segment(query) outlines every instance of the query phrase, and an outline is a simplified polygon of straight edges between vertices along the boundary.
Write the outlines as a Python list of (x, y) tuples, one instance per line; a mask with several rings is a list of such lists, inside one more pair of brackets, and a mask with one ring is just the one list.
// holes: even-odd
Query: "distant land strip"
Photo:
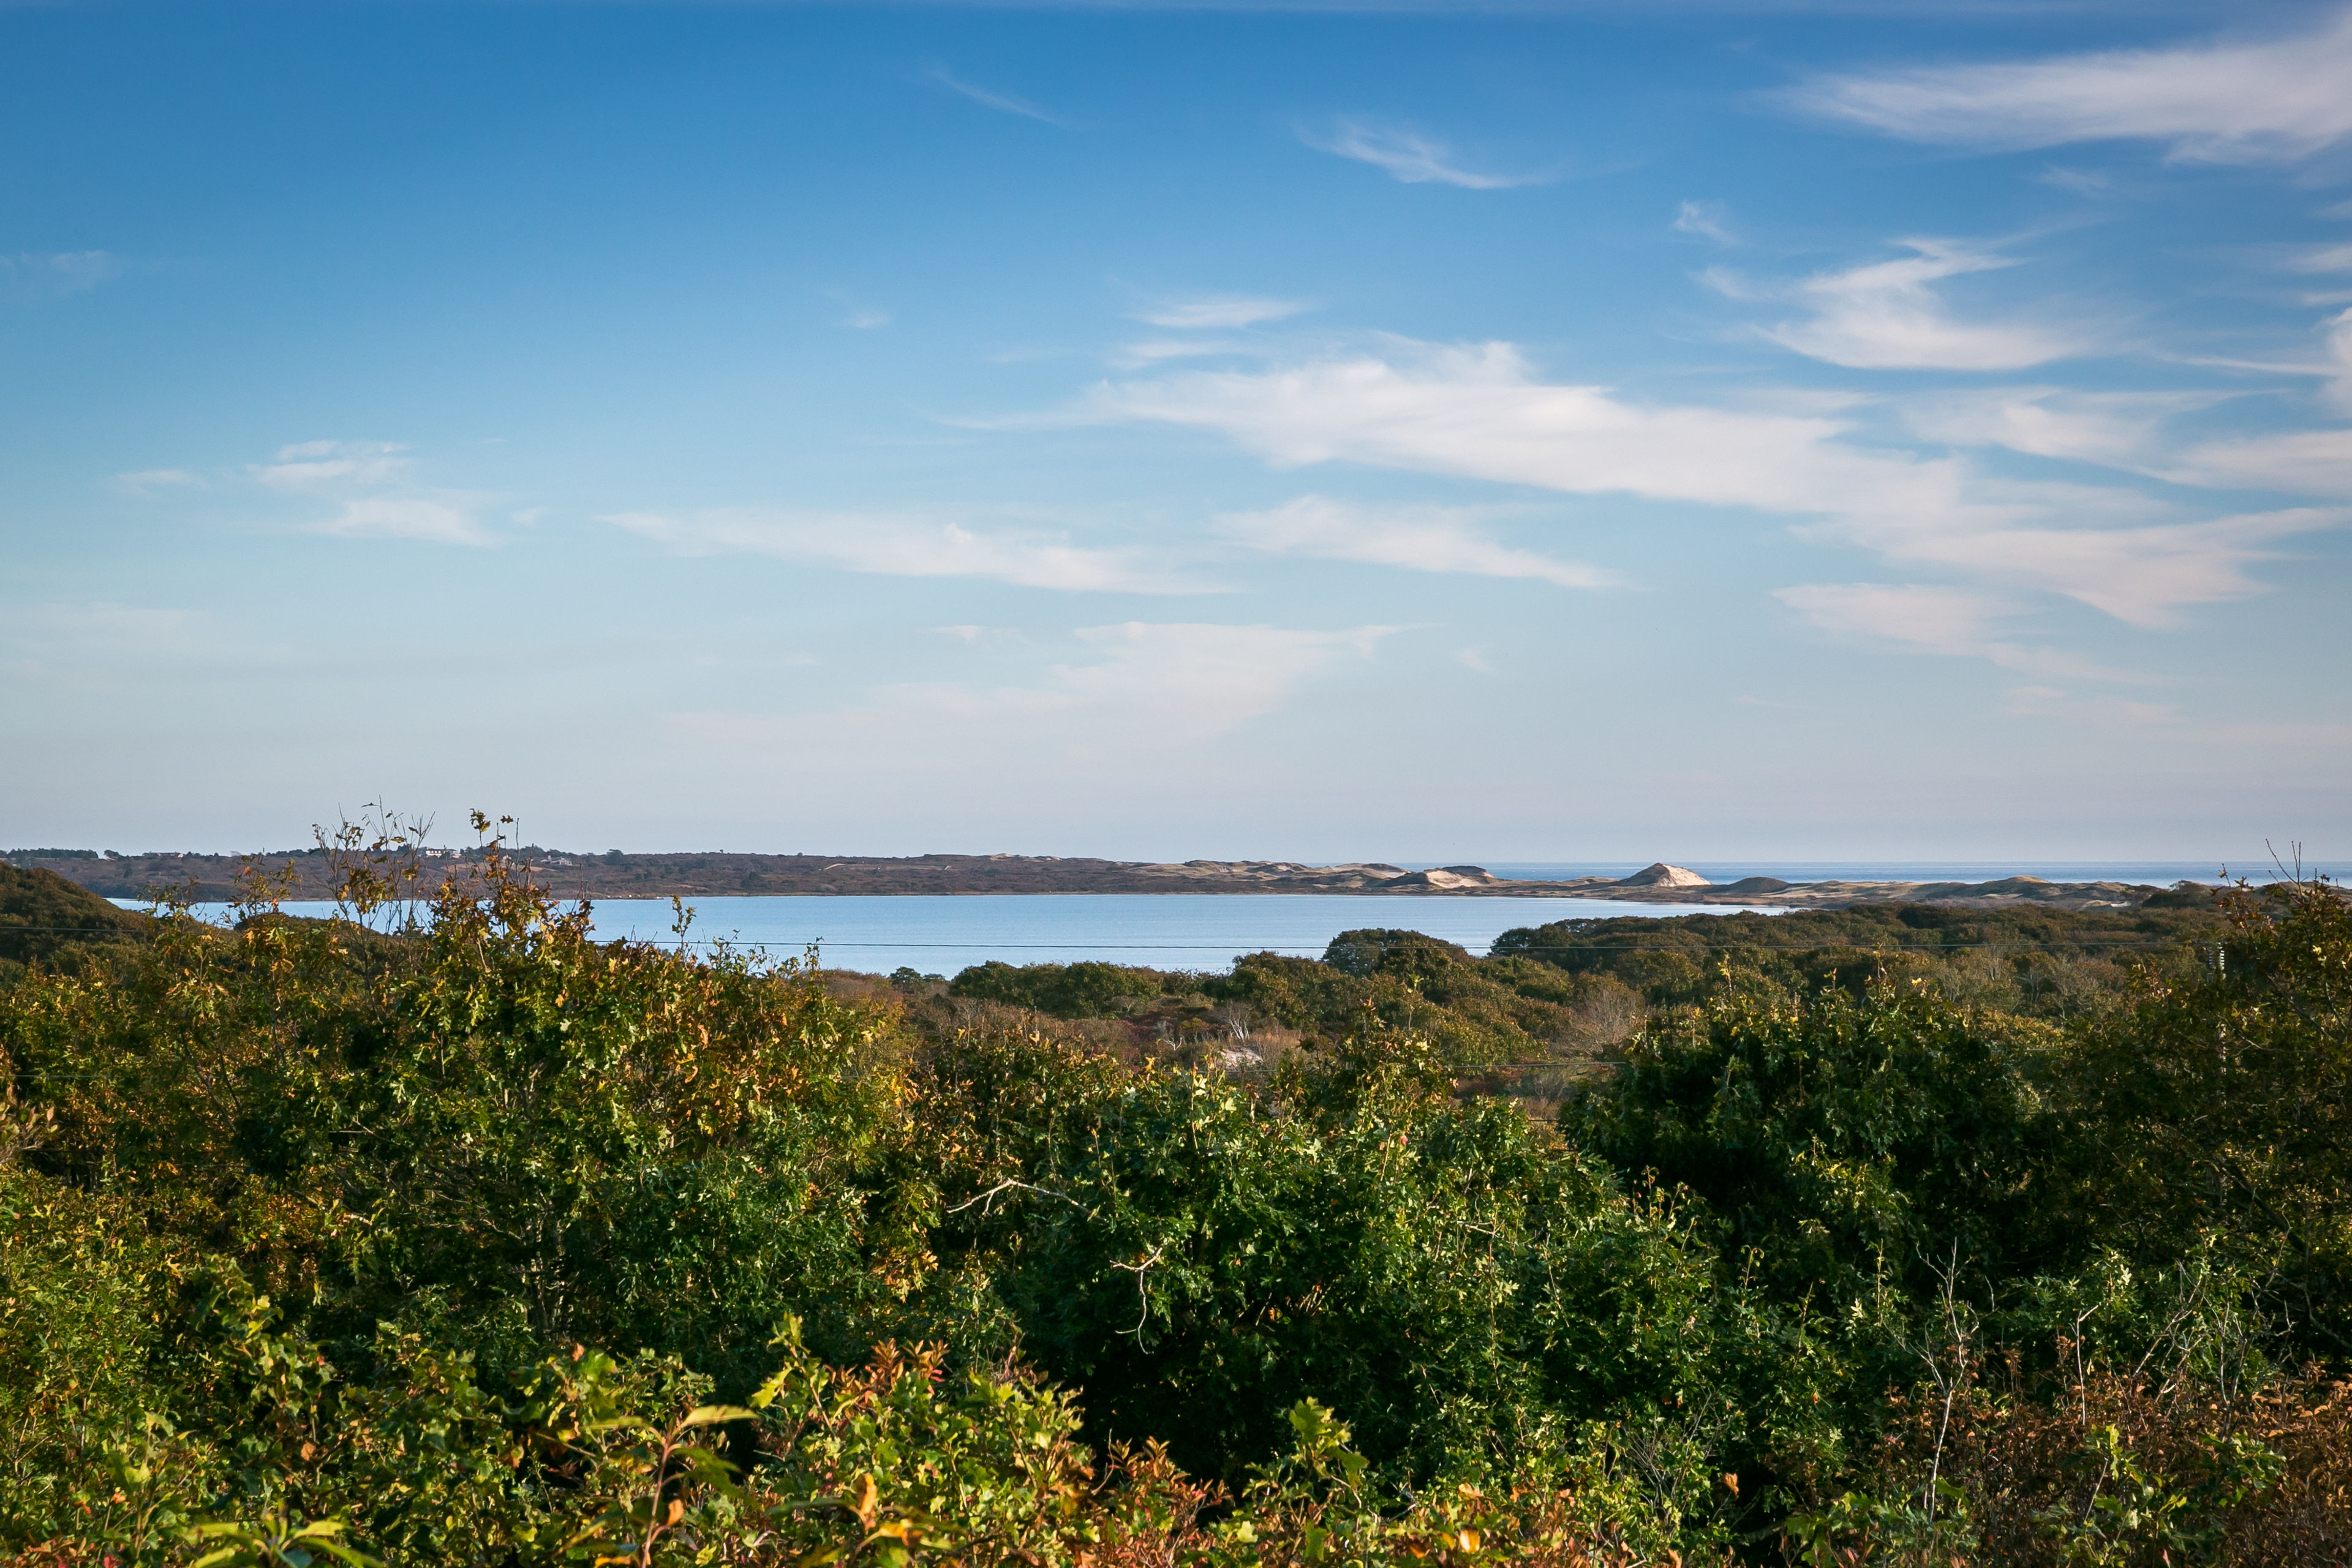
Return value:
[[(561, 898), (603, 900), (768, 896), (1208, 893), (1562, 897), (1630, 902), (1783, 908), (1841, 908), (1867, 903), (1916, 902), (1980, 908), (2135, 909), (2149, 901), (2204, 896), (2117, 881), (2056, 882), (2023, 876), (1978, 883), (1840, 880), (1792, 883), (1759, 876), (1722, 886), (1663, 861), (1621, 879), (1597, 876), (1543, 881), (1503, 879), (1473, 865), (1415, 871), (1378, 862), (1320, 866), (1278, 861), (1128, 862), (1096, 858), (1005, 855), (930, 855), (902, 858), (719, 853), (574, 853), (532, 846), (509, 852), (539, 884)], [(196, 901), (226, 901), (241, 896), (240, 871), (248, 867), (268, 873), (287, 900), (333, 898), (342, 867), (359, 858), (341, 851), (303, 850), (236, 855), (32, 849), (0, 854), (10, 865), (49, 869), (102, 896), (125, 900), (173, 895)], [(482, 850), (399, 852), (382, 863), (421, 897), (480, 861)]]

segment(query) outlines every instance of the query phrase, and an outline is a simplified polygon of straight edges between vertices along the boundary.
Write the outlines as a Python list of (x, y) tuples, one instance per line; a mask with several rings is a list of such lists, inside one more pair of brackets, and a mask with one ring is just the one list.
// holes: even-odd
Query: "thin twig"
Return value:
[(1135, 1264), (1113, 1263), (1111, 1268), (1135, 1273), (1141, 1310), (1138, 1323), (1133, 1329), (1122, 1331), (1123, 1335), (1130, 1335), (1136, 1338), (1140, 1345), (1143, 1331), (1149, 1321), (1149, 1300), (1146, 1280), (1149, 1269), (1160, 1262), (1167, 1244), (1162, 1242), (1155, 1245), (1140, 1261)]
[(1013, 1179), (1008, 1179), (967, 1202), (950, 1207), (946, 1212), (950, 1215), (960, 1213), (977, 1205), (983, 1205), (983, 1215), (992, 1211), (993, 1199), (1010, 1189), (1018, 1189), (1056, 1198), (1077, 1207), (1084, 1206), (1064, 1194)]

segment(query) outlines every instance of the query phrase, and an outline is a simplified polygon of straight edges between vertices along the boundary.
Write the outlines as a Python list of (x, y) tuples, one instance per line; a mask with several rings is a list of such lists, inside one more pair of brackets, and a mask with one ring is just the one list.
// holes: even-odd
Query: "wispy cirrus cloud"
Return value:
[(1974, 650), (1987, 642), (1989, 623), (1999, 616), (2014, 613), (2015, 605), (1981, 592), (1948, 586), (1855, 583), (1832, 584), (1806, 584), (1774, 590), (1775, 596), (1824, 630), (1902, 643), (1937, 652)]
[(21, 253), (12, 257), (0, 257), (0, 290), (28, 300), (51, 299), (83, 292), (123, 274), (129, 268), (124, 258), (114, 253), (96, 249), (72, 252)]
[(1301, 129), (1300, 139), (1309, 147), (1380, 168), (1402, 184), (1435, 183), (1473, 190), (1501, 190), (1549, 182), (1551, 175), (1480, 171), (1462, 167), (1447, 145), (1407, 126), (1384, 126), (1362, 120), (1340, 119), (1325, 133)]
[(1260, 296), (1206, 294), (1166, 300), (1133, 313), (1136, 320), (1171, 330), (1234, 330), (1286, 319), (1308, 309), (1299, 301)]
[(115, 483), (137, 494), (152, 496), (167, 490), (201, 488), (206, 483), (205, 477), (192, 470), (174, 468), (160, 468), (123, 473), (113, 476)]
[(314, 491), (341, 484), (383, 484), (399, 478), (409, 463), (402, 444), (375, 441), (315, 440), (281, 447), (273, 463), (247, 465), (248, 476), (273, 489), (290, 491)]
[[(381, 441), (326, 439), (281, 446), (271, 462), (248, 464), (211, 475), (174, 468), (116, 475), (115, 483), (151, 500), (174, 491), (214, 489), (216, 479), (233, 495), (240, 479), (282, 496), (334, 509), (301, 527), (304, 531), (353, 538), (398, 538), (483, 548), (498, 542), (479, 516), (490, 499), (474, 492), (419, 486), (409, 477), (412, 460), (403, 444)], [(515, 520), (528, 523), (537, 513), (525, 511)]]
[(409, 477), (412, 460), (404, 445), (384, 441), (326, 439), (296, 443), (281, 447), (271, 463), (247, 465), (246, 476), (270, 489), (335, 504), (336, 514), (310, 525), (311, 531), (352, 538), (396, 538), (477, 547), (492, 545), (496, 539), (478, 516), (485, 498), (468, 492), (416, 486)]
[(2323, 329), (2326, 356), (2332, 368), (2329, 374), (2327, 394), (2331, 401), (2340, 409), (2352, 414), (2352, 309), (2348, 309), (2326, 323)]
[(1307, 687), (1372, 655), (1379, 643), (1397, 628), (1372, 626), (1329, 632), (1265, 625), (1129, 623), (1080, 629), (1076, 636), (1097, 656), (1090, 661), (1057, 664), (1034, 686), (986, 688), (937, 683), (903, 686), (883, 693), (880, 710), (936, 724), (1020, 729), (1043, 724), (1063, 746), (1109, 750), (1139, 744), (1153, 749), (1213, 739), (1285, 709)]
[(924, 73), (927, 79), (975, 103), (997, 111), (1027, 119), (1059, 128), (1066, 127), (1061, 118), (1031, 101), (1013, 94), (986, 89), (959, 79), (943, 66), (934, 66)]
[(965, 518), (888, 512), (803, 512), (738, 507), (676, 514), (635, 512), (608, 515), (602, 520), (689, 555), (751, 554), (892, 577), (982, 577), (1023, 586), (1066, 591), (1186, 595), (1223, 591), (1219, 585), (1140, 551), (1073, 545), (1065, 532), (1024, 526), (986, 526)]
[(2158, 471), (2175, 482), (2206, 487), (2283, 491), (2352, 500), (2352, 428), (2337, 428), (2276, 433), (2202, 443), (2189, 447)]
[(2176, 416), (2215, 405), (2234, 395), (2226, 393), (2176, 391), (2088, 394), (2046, 384), (1917, 396), (1905, 399), (1899, 408), (1905, 423), (1924, 439), (1969, 447), (1995, 446), (2035, 456), (2144, 470), (2163, 454), (2165, 422)]
[(1121, 345), (1108, 357), (1114, 364), (1129, 369), (1151, 366), (1175, 360), (1209, 357), (1244, 352), (1247, 345), (1241, 342), (1206, 338), (1187, 338), (1139, 341)]
[(2086, 198), (2100, 199), (2114, 195), (2116, 187), (2113, 177), (2105, 172), (2052, 165), (2034, 177), (2038, 183)]
[(1611, 571), (1499, 543), (1479, 525), (1481, 514), (1472, 509), (1427, 506), (1367, 506), (1310, 494), (1267, 510), (1224, 514), (1214, 521), (1218, 535), (1248, 547), (1275, 553), (1383, 565), (1421, 572), (1535, 580), (1568, 588), (1591, 589), (1614, 585), (1621, 580)]
[(420, 495), (359, 496), (343, 501), (337, 515), (316, 525), (313, 531), (347, 537), (396, 538), (479, 547), (494, 542), (469, 507), (453, 500)]
[(2289, 256), (2287, 265), (2290, 270), (2312, 274), (2352, 272), (2352, 242), (2340, 242), (2326, 245), (2299, 247)]
[(1675, 231), (1706, 238), (1720, 244), (1730, 245), (1739, 243), (1729, 227), (1726, 206), (1721, 202), (1685, 201), (1680, 202), (1676, 216), (1669, 226)]
[[(1381, 641), (1399, 629), (1380, 625), (1325, 631), (1263, 625), (1128, 622), (1078, 629), (1074, 635), (1082, 657), (1054, 664), (1029, 683), (994, 685), (944, 681), (905, 683), (881, 688), (867, 703), (827, 717), (830, 731), (887, 745), (918, 737), (929, 753), (951, 740), (961, 754), (1001, 754), (1032, 763), (1040, 755), (1088, 758), (1118, 766), (1217, 738), (1286, 709), (1307, 689), (1370, 658)], [(729, 746), (804, 734), (806, 719), (719, 713), (673, 715), (672, 723), (687, 739)]]
[(2017, 150), (2105, 139), (2164, 142), (2176, 160), (2244, 164), (2299, 159), (2352, 137), (2352, 9), (2336, 7), (2319, 26), (2295, 35), (2258, 39), (2210, 39), (2167, 47), (2084, 53), (2018, 62), (1913, 68), (1819, 76), (1781, 96), (1781, 101), (1802, 111), (1918, 142)]
[[(2115, 467), (2195, 488), (2268, 490), (2352, 500), (2352, 429), (2340, 426), (2181, 440), (2168, 427), (2175, 417), (2224, 403), (2243, 394), (2209, 391), (2089, 393), (2041, 385), (1910, 397), (1899, 405), (1905, 424), (1925, 439), (1961, 446), (1996, 446), (2032, 455)], [(2338, 398), (2352, 383), (2352, 311), (2330, 323), (2332, 362), (2315, 372), (2333, 376), (2329, 395)]]
[(1015, 628), (994, 627), (975, 624), (957, 624), (929, 628), (933, 633), (974, 647), (991, 644), (1018, 644), (1026, 640), (1024, 634)]
[(2178, 625), (2182, 607), (2249, 598), (2268, 591), (2250, 572), (2256, 564), (2277, 558), (2279, 542), (2294, 535), (2342, 528), (2352, 517), (2343, 509), (2294, 508), (2197, 521), (2107, 528), (2063, 526), (2069, 489), (2086, 503), (2102, 500), (2087, 487), (2052, 487), (2042, 505), (2013, 526), (1976, 529), (1899, 528), (1883, 532), (1848, 527), (1849, 537), (1894, 559), (1960, 569), (1990, 582), (2059, 593), (2133, 625), (2152, 627)]
[(1997, 481), (1957, 458), (1927, 458), (1853, 442), (1847, 424), (1827, 415), (1634, 402), (1601, 386), (1545, 383), (1511, 344), (1400, 345), (1391, 353), (1321, 360), (1260, 371), (1204, 371), (1101, 385), (1060, 420), (1152, 422), (1215, 430), (1282, 467), (1342, 461), (1586, 494), (1613, 493), (1789, 514), (1808, 536), (1861, 546), (1889, 559), (1964, 572), (1989, 584), (2064, 595), (2135, 625), (2166, 625), (2182, 606), (2240, 598), (2263, 591), (2249, 571), (2279, 538), (2345, 523), (2347, 512), (2305, 509), (2183, 521), (2129, 489)]
[[(2191, 447), (2153, 470), (2179, 483), (2284, 491), (2352, 500), (2352, 427), (2336, 427), (2276, 432), (2204, 442)], [(2322, 324), (2324, 357), (2318, 372), (2326, 377), (2323, 396), (2338, 408), (2352, 414), (2352, 310), (2347, 310)]]
[(2091, 351), (2095, 343), (2079, 329), (2024, 321), (1972, 321), (1958, 317), (1935, 287), (1949, 279), (2018, 266), (2016, 259), (1962, 241), (1915, 237), (1895, 242), (1908, 256), (1814, 275), (1787, 286), (1758, 285), (1729, 272), (1712, 268), (1704, 278), (1720, 292), (1739, 300), (1789, 300), (1808, 307), (1810, 317), (1759, 329), (1762, 336), (1797, 353), (1852, 369), (2019, 370)]
[(1853, 583), (1799, 585), (1774, 591), (1774, 596), (1832, 637), (1876, 642), (1916, 653), (1986, 659), (2000, 668), (2041, 678), (2131, 682), (2141, 678), (2108, 668), (2058, 649), (2025, 646), (1995, 635), (1994, 624), (2021, 613), (2016, 603), (1976, 591), (1944, 585)]
[[(1166, 299), (1132, 312), (1133, 319), (1178, 332), (1234, 331), (1286, 320), (1308, 308), (1300, 302), (1271, 297), (1223, 294), (1206, 294)], [(1143, 367), (1171, 360), (1231, 353), (1244, 349), (1244, 342), (1200, 336), (1139, 341), (1119, 346), (1111, 362), (1126, 368)]]

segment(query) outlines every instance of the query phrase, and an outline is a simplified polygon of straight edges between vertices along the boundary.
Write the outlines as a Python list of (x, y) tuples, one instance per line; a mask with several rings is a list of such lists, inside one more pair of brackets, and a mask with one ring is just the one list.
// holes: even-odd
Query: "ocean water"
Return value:
[[(1015, 964), (1089, 960), (1171, 970), (1224, 972), (1237, 955), (1266, 951), (1316, 958), (1344, 930), (1375, 928), (1414, 930), (1483, 952), (1504, 930), (1569, 919), (1735, 912), (1721, 907), (1527, 897), (1162, 894), (1001, 895), (715, 897), (694, 901), (687, 940), (703, 949), (719, 942), (766, 951), (772, 957), (798, 957), (813, 944), (827, 968), (883, 973), (903, 967), (950, 977), (964, 967), (995, 960)], [(673, 909), (667, 900), (596, 901), (593, 921), (598, 937), (675, 942)], [(328, 903), (288, 902), (288, 914), (324, 915)], [(204, 905), (197, 912), (219, 919), (226, 909)]]
[[(1770, 877), (1794, 883), (1823, 880), (1978, 882), (2030, 875), (2052, 881), (2082, 882), (2109, 880), (2168, 887), (2179, 880), (2212, 883), (2241, 879), (2260, 885), (2282, 879), (2282, 871), (2266, 858), (2257, 862), (2043, 862), (2023, 861), (1934, 862), (1676, 862), (1720, 885), (1753, 876)], [(1591, 875), (1623, 877), (1648, 864), (1605, 862), (1549, 863), (1459, 861), (1450, 864), (1480, 864), (1498, 878), (1518, 880), (1555, 880)], [(2352, 870), (2352, 862), (2305, 862), (2302, 874), (2324, 873), (2340, 881)], [(2284, 874), (2294, 875), (2292, 862)], [(1410, 868), (1426, 868), (1417, 861)]]
[[(1506, 930), (1570, 919), (1736, 913), (1727, 907), (1528, 897), (1159, 894), (794, 896), (707, 898), (696, 901), (688, 941), (705, 949), (720, 942), (795, 958), (814, 944), (826, 968), (887, 973), (903, 966), (946, 976), (991, 959), (1016, 964), (1087, 960), (1172, 970), (1226, 971), (1235, 956), (1261, 951), (1318, 957), (1337, 933), (1369, 927), (1414, 930), (1482, 952)], [(1795, 882), (1830, 879), (1975, 882), (2023, 874), (2055, 881), (2116, 880), (2167, 886), (2178, 880), (2219, 881), (2221, 868), (2200, 863), (1974, 863), (1695, 862), (1689, 867), (1718, 885), (1758, 875)], [(672, 942), (673, 913), (667, 900), (615, 900), (594, 904), (598, 937)], [(1594, 874), (1622, 876), (1641, 868), (1631, 864), (1489, 863), (1486, 869), (1509, 879), (1551, 879)], [(2273, 879), (2277, 871), (2267, 864), (2228, 869), (2254, 882)], [(290, 914), (324, 914), (332, 906), (308, 902), (285, 905)], [(2351, 868), (2331, 864), (2305, 867), (2340, 878)]]

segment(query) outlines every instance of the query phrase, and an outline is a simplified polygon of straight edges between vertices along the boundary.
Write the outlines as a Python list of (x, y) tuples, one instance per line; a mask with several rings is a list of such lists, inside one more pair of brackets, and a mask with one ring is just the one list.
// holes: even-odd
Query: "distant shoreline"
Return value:
[[(1842, 879), (1794, 882), (1757, 876), (1722, 885), (1662, 862), (1625, 877), (1583, 876), (1548, 880), (1500, 876), (1470, 865), (1412, 870), (1381, 862), (1320, 866), (1278, 861), (1129, 862), (1085, 858), (939, 855), (903, 858), (708, 853), (585, 854), (526, 847), (510, 854), (536, 883), (560, 898), (602, 900), (785, 896), (902, 896), (1147, 894), (1304, 895), (1561, 898), (1631, 903), (1794, 909), (1842, 908), (1868, 903), (1913, 902), (1974, 908), (2131, 909), (2183, 897), (2158, 885), (2111, 880), (2056, 881), (2019, 875), (1979, 882)], [(237, 898), (242, 868), (257, 868), (278, 882), (284, 898), (310, 900), (334, 896), (339, 858), (314, 850), (242, 856), (180, 854), (101, 855), (87, 851), (20, 851), (5, 857), (12, 864), (50, 869), (104, 897), (142, 899), (163, 893), (210, 902)], [(388, 864), (420, 896), (479, 867), (480, 850), (395, 855)]]

